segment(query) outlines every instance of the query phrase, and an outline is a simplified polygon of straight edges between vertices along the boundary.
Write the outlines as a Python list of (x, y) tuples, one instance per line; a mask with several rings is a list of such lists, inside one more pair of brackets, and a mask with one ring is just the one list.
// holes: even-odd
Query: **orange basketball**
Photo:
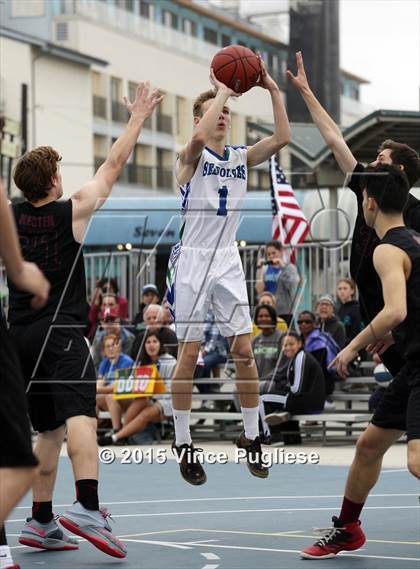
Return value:
[(230, 45), (217, 52), (212, 61), (211, 65), (217, 79), (236, 92), (243, 93), (255, 86), (260, 79), (261, 71), (260, 61), (256, 54), (250, 49), (240, 45)]

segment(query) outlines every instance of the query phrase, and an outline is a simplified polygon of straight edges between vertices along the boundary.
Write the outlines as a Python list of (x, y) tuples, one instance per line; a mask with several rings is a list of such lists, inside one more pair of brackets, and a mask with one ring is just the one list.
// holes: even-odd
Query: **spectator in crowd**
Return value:
[(114, 334), (120, 339), (121, 349), (124, 354), (130, 354), (134, 340), (134, 336), (125, 326), (121, 325), (121, 321), (118, 308), (114, 307), (107, 307), (101, 311), (100, 318), (100, 326), (95, 335), (92, 345), (92, 355), (95, 366), (97, 368), (102, 358), (102, 347), (104, 338), (110, 334)]
[(152, 304), (159, 304), (160, 300), (160, 296), (158, 288), (155, 284), (149, 283), (144, 286), (142, 290), (142, 296), (140, 305), (139, 310), (135, 316), (133, 320), (133, 329), (135, 334), (137, 334), (141, 331), (145, 329), (144, 318), (144, 312), (146, 308)]
[(329, 334), (333, 337), (340, 349), (344, 348), (346, 344), (346, 333), (344, 325), (337, 317), (334, 313), (334, 301), (330, 295), (323, 295), (318, 300), (316, 308), (320, 330)]
[(260, 382), (270, 382), (272, 378), (274, 370), (279, 362), (280, 356), (280, 342), (285, 332), (280, 331), (276, 326), (277, 322), (277, 316), (274, 308), (267, 304), (257, 305), (255, 312), (254, 321), (260, 330), (262, 332), (252, 340), (252, 346), (255, 360), (259, 376)]
[[(257, 306), (263, 305), (267, 305), (272, 306), (276, 310), (276, 301), (275, 296), (271, 293), (265, 290), (258, 298), (258, 302)], [(277, 315), (277, 320), (276, 325), (277, 329), (283, 332), (287, 332), (288, 326), (285, 320), (278, 316)], [(261, 333), (261, 328), (259, 328), (254, 319), (252, 333), (251, 332), (252, 338)]]
[[(309, 413), (321, 413), (325, 405), (326, 391), (324, 374), (319, 362), (309, 353), (304, 350), (302, 338), (295, 332), (290, 332), (281, 339), (283, 357), (287, 363), (285, 369), (285, 381), (272, 381), (269, 390), (266, 385), (262, 386), (260, 401), (260, 415), (265, 439), (271, 439), (271, 430), (268, 423), (273, 424), (278, 424), (286, 421), (290, 418), (290, 414)], [(270, 417), (271, 412), (276, 415)]]
[(137, 361), (142, 348), (146, 332), (147, 331), (153, 331), (157, 333), (164, 350), (175, 358), (177, 357), (178, 344), (175, 332), (163, 324), (164, 314), (163, 308), (159, 305), (155, 304), (150, 304), (145, 308), (144, 315), (144, 321), (146, 328), (138, 334), (132, 346), (130, 354), (133, 360)]
[(114, 430), (119, 430), (121, 427), (121, 417), (120, 408), (116, 408), (112, 404), (108, 405), (109, 401), (112, 403), (112, 397), (114, 382), (117, 370), (132, 368), (134, 361), (126, 354), (122, 353), (120, 338), (114, 334), (109, 334), (103, 338), (103, 349), (104, 357), (99, 365), (97, 385), (97, 410), (109, 410), (111, 415), (111, 420)]
[(257, 265), (257, 277), (256, 290), (258, 294), (267, 291), (275, 295), (276, 301), (276, 311), (289, 325), (292, 317), (294, 302), (298, 284), (300, 279), (297, 269), (292, 263), (288, 263), (285, 258), (282, 244), (277, 241), (271, 241), (266, 244), (266, 261), (259, 261)]
[(315, 315), (309, 311), (304, 311), (299, 314), (297, 323), (304, 342), (304, 347), (305, 351), (311, 353), (318, 361), (323, 369), (326, 385), (326, 392), (327, 396), (331, 395), (334, 390), (337, 375), (334, 369), (329, 370), (328, 366), (339, 352), (340, 348), (332, 336), (328, 333), (321, 330), (317, 325)]
[[(124, 416), (124, 426), (117, 432), (111, 435), (105, 435), (98, 438), (98, 445), (103, 446), (112, 444), (116, 444), (139, 432), (143, 431), (149, 423), (161, 421), (165, 417), (172, 417), (172, 410), (170, 385), (172, 376), (176, 363), (176, 358), (165, 352), (158, 334), (154, 331), (148, 331), (145, 336), (144, 341), (139, 357), (139, 365), (156, 365), (159, 373), (165, 384), (166, 392), (157, 399), (152, 397), (143, 397), (133, 398)], [(126, 400), (113, 400), (117, 404), (123, 404)]]
[[(221, 335), (216, 323), (214, 315), (210, 309), (207, 314), (206, 321), (204, 327), (204, 336), (202, 345), (195, 372), (195, 379), (210, 378), (213, 370), (219, 365), (225, 363), (227, 359), (229, 348), (227, 340)], [(213, 393), (219, 390), (218, 384), (210, 383), (196, 383), (197, 387), (200, 393)]]
[(115, 278), (102, 278), (97, 281), (94, 295), (88, 317), (89, 327), (88, 336), (91, 340), (94, 336), (99, 322), (100, 311), (108, 305), (104, 301), (104, 296), (107, 296), (109, 302), (109, 298), (113, 297), (115, 300), (115, 304), (108, 304), (118, 306), (120, 321), (124, 321), (128, 320), (128, 299), (119, 295), (119, 290), (117, 282)]
[(354, 299), (356, 285), (353, 280), (349, 278), (343, 278), (338, 281), (337, 288), (337, 295), (338, 301), (336, 305), (336, 313), (338, 317), (345, 326), (346, 336), (346, 344), (348, 344), (363, 328), (359, 302)]

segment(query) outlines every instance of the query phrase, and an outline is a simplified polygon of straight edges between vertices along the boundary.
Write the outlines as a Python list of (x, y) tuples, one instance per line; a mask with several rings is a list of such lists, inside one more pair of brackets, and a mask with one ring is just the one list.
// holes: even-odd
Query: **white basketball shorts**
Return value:
[(193, 248), (181, 246), (173, 271), (172, 305), (176, 328), (176, 333), (179, 341), (201, 341), (203, 337), (203, 329), (208, 309), (211, 308), (215, 316), (215, 321), (222, 335), (228, 337), (252, 332), (252, 326), (245, 278), (239, 253), (237, 247), (222, 248), (217, 250)]

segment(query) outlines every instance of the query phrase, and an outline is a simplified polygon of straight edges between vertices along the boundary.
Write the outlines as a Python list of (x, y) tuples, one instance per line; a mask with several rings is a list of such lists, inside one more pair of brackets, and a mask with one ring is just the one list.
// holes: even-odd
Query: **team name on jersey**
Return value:
[(208, 176), (213, 175), (220, 176), (224, 178), (233, 178), (246, 180), (246, 170), (245, 165), (239, 165), (235, 168), (228, 168), (222, 167), (210, 162), (204, 161), (203, 167), (202, 176)]

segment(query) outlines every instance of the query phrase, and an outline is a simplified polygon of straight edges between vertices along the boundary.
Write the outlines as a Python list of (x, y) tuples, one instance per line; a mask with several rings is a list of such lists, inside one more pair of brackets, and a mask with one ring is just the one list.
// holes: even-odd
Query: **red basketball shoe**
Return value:
[(350, 551), (358, 549), (364, 545), (366, 538), (360, 526), (360, 521), (344, 524), (335, 516), (332, 519), (334, 526), (326, 529), (318, 529), (314, 531), (324, 536), (314, 544), (305, 548), (301, 553), (301, 557), (307, 559), (323, 559), (332, 558), (342, 551)]

